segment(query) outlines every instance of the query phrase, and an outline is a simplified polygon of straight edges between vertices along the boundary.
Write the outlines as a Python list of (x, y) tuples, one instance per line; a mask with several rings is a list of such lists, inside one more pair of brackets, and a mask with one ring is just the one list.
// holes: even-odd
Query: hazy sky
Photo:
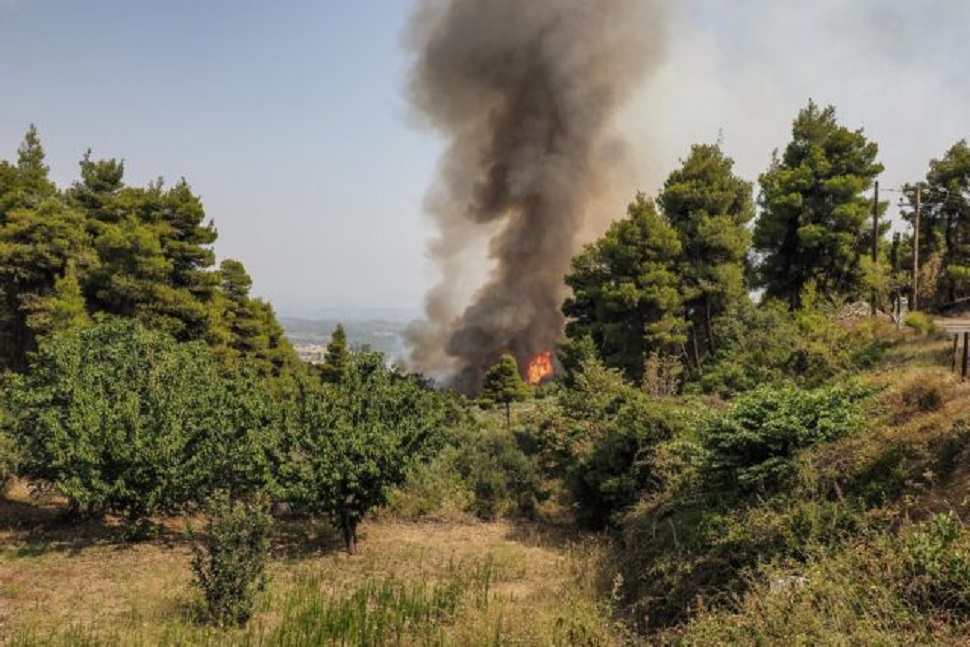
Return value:
[[(218, 254), (243, 260), (253, 276), (257, 294), (270, 298), (282, 314), (312, 314), (334, 308), (393, 308), (418, 312), (423, 294), (436, 277), (423, 252), (432, 228), (422, 215), (422, 200), (443, 142), (436, 135), (416, 125), (404, 97), (409, 59), (402, 38), (414, 0), (252, 2), (247, 0), (0, 0), (0, 157), (12, 159), (29, 122), (38, 124), (55, 180), (65, 186), (77, 177), (77, 162), (89, 146), (96, 157), (123, 157), (130, 183), (140, 184), (159, 176), (188, 179), (219, 228)], [(970, 133), (970, 2), (959, 0), (669, 0), (666, 62), (625, 113), (624, 124), (641, 177), (636, 188), (652, 194), (693, 143), (721, 140), (740, 173), (752, 181), (766, 168), (772, 149), (786, 145), (792, 119), (809, 98), (836, 105), (842, 123), (861, 128), (880, 145), (886, 187), (923, 176), (928, 160)]]

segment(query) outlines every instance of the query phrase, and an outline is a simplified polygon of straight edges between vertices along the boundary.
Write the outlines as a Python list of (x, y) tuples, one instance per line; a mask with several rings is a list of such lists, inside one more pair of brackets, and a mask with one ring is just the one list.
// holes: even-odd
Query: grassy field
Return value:
[(280, 525), (275, 536), (269, 583), (259, 600), (256, 616), (245, 630), (210, 629), (200, 621), (201, 599), (191, 584), (190, 551), (184, 520), (167, 520), (158, 539), (142, 544), (125, 544), (119, 527), (110, 522), (75, 526), (61, 525), (59, 505), (35, 503), (21, 483), (10, 488), (0, 505), (0, 643), (15, 645), (121, 645), (188, 644), (307, 645), (330, 644), (365, 645), (608, 645), (614, 642), (608, 610), (598, 603), (585, 565), (597, 556), (595, 544), (577, 542), (550, 529), (505, 523), (408, 524), (383, 520), (364, 525), (358, 555), (350, 556), (340, 550), (337, 537), (324, 527), (304, 522)]

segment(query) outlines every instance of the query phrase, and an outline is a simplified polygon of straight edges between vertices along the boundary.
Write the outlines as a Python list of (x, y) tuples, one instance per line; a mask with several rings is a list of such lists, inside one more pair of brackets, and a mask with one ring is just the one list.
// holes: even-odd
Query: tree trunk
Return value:
[(712, 319), (710, 303), (710, 296), (705, 293), (704, 300), (705, 324), (707, 340), (707, 349), (708, 353), (712, 354), (716, 351), (712, 325)]
[(357, 536), (356, 527), (356, 523), (352, 522), (348, 515), (344, 514), (342, 517), (342, 523), (341, 523), (345, 545), (347, 551), (350, 556), (356, 554)]
[(700, 373), (700, 363), (699, 343), (698, 343), (696, 326), (692, 325), (691, 328), (691, 355), (689, 364), (692, 364), (692, 373), (699, 375)]

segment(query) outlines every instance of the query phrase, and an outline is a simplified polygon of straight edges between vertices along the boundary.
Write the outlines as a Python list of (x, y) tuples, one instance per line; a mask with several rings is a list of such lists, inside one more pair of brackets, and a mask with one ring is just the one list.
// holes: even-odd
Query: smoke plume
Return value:
[[(442, 280), (426, 297), (426, 318), (408, 331), (412, 368), (445, 380), (464, 391), (476, 391), (484, 373), (504, 351), (513, 353), (522, 368), (535, 354), (553, 349), (562, 332), (563, 277), (572, 258), (601, 215), (595, 207), (610, 187), (611, 175), (623, 166), (622, 142), (612, 128), (617, 113), (660, 58), (663, 23), (659, 3), (652, 0), (424, 0), (411, 27), (410, 43), (417, 56), (411, 79), (411, 99), (419, 114), (447, 138), (448, 148), (440, 164), (438, 180), (428, 194), (426, 207), (439, 229), (429, 251), (442, 273)], [(468, 297), (484, 241), (491, 266), (486, 282)]]

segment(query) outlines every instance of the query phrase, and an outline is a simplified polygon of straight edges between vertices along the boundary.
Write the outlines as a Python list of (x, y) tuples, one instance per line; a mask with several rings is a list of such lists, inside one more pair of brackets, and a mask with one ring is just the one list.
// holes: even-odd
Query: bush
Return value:
[(19, 455), (16, 444), (10, 436), (0, 429), (0, 493), (3, 493), (5, 487), (16, 474), (19, 462)]
[(94, 514), (114, 512), (124, 515), (132, 537), (143, 536), (151, 515), (203, 499), (216, 483), (235, 492), (255, 491), (270, 482), (273, 472), (275, 408), (262, 379), (243, 373), (227, 378), (207, 347), (200, 342), (182, 343), (131, 320), (112, 320), (81, 330), (44, 339), (28, 374), (13, 378), (8, 393), (13, 416), (12, 434), (23, 453), (22, 474), (31, 479), (47, 481), (68, 498), (73, 509)]
[(938, 382), (930, 383), (921, 382), (908, 385), (903, 391), (901, 395), (902, 402), (908, 412), (920, 412), (924, 413), (937, 411), (942, 408), (944, 401), (944, 395), (942, 386)]
[(792, 313), (778, 302), (770, 302), (756, 307), (746, 303), (739, 304), (736, 310), (714, 321), (715, 335), (720, 341), (718, 351), (707, 361), (695, 387), (702, 391), (727, 397), (789, 378), (806, 387), (817, 387), (837, 376), (871, 367), (882, 357), (889, 346), (891, 334), (887, 324), (878, 320), (838, 321), (833, 308), (819, 304), (813, 299), (806, 299), (802, 309)]
[(287, 432), (283, 439), (284, 462), (281, 477), (288, 501), (297, 513), (326, 516), (341, 530), (349, 554), (356, 551), (358, 525), (370, 511), (385, 504), (389, 493), (404, 483), (412, 466), (439, 448), (444, 427), (450, 423), (453, 412), (445, 399), (416, 380), (404, 376), (387, 366), (381, 354), (368, 351), (349, 354), (339, 382), (325, 383), (308, 378), (299, 380), (286, 408)]
[(907, 313), (903, 321), (904, 325), (914, 330), (917, 334), (926, 335), (933, 332), (935, 326), (932, 318), (923, 312), (915, 311)]
[(858, 402), (865, 393), (836, 386), (809, 391), (788, 386), (781, 388), (763, 388), (740, 397), (727, 413), (713, 422), (705, 441), (708, 452), (707, 476), (718, 485), (744, 492), (772, 489), (787, 481), (793, 474), (792, 458), (799, 449), (840, 437), (856, 429), (861, 423)]
[(537, 503), (546, 497), (535, 460), (524, 452), (513, 435), (503, 430), (487, 429), (459, 434), (455, 441), (454, 467), (473, 494), (471, 510), (479, 518), (490, 520), (506, 514), (531, 515), (535, 510)]
[(905, 588), (905, 596), (922, 611), (934, 610), (955, 613), (965, 618), (970, 614), (970, 540), (958, 518), (952, 513), (936, 515), (928, 522), (919, 525), (905, 537), (905, 554), (907, 558), (909, 581)]
[(597, 529), (617, 525), (627, 510), (637, 502), (642, 495), (659, 490), (664, 485), (661, 471), (657, 463), (658, 444), (674, 436), (677, 417), (673, 407), (656, 404), (638, 392), (616, 412), (615, 416), (604, 421), (607, 425), (601, 436), (595, 438), (588, 453), (579, 456), (567, 474), (566, 484), (575, 502), (577, 521), (586, 528)]
[(418, 463), (409, 470), (406, 482), (400, 487), (389, 492), (386, 510), (391, 516), (412, 521), (427, 518), (452, 518), (461, 516), (471, 509), (474, 496), (470, 489), (464, 482), (455, 465), (456, 447), (447, 447), (429, 463)]
[(227, 494), (217, 494), (210, 505), (210, 516), (202, 535), (196, 537), (191, 565), (196, 585), (203, 592), (208, 620), (220, 626), (245, 624), (253, 613), (256, 593), (265, 587), (265, 572), (268, 556), (271, 521), (264, 500), (249, 504), (231, 501)]

